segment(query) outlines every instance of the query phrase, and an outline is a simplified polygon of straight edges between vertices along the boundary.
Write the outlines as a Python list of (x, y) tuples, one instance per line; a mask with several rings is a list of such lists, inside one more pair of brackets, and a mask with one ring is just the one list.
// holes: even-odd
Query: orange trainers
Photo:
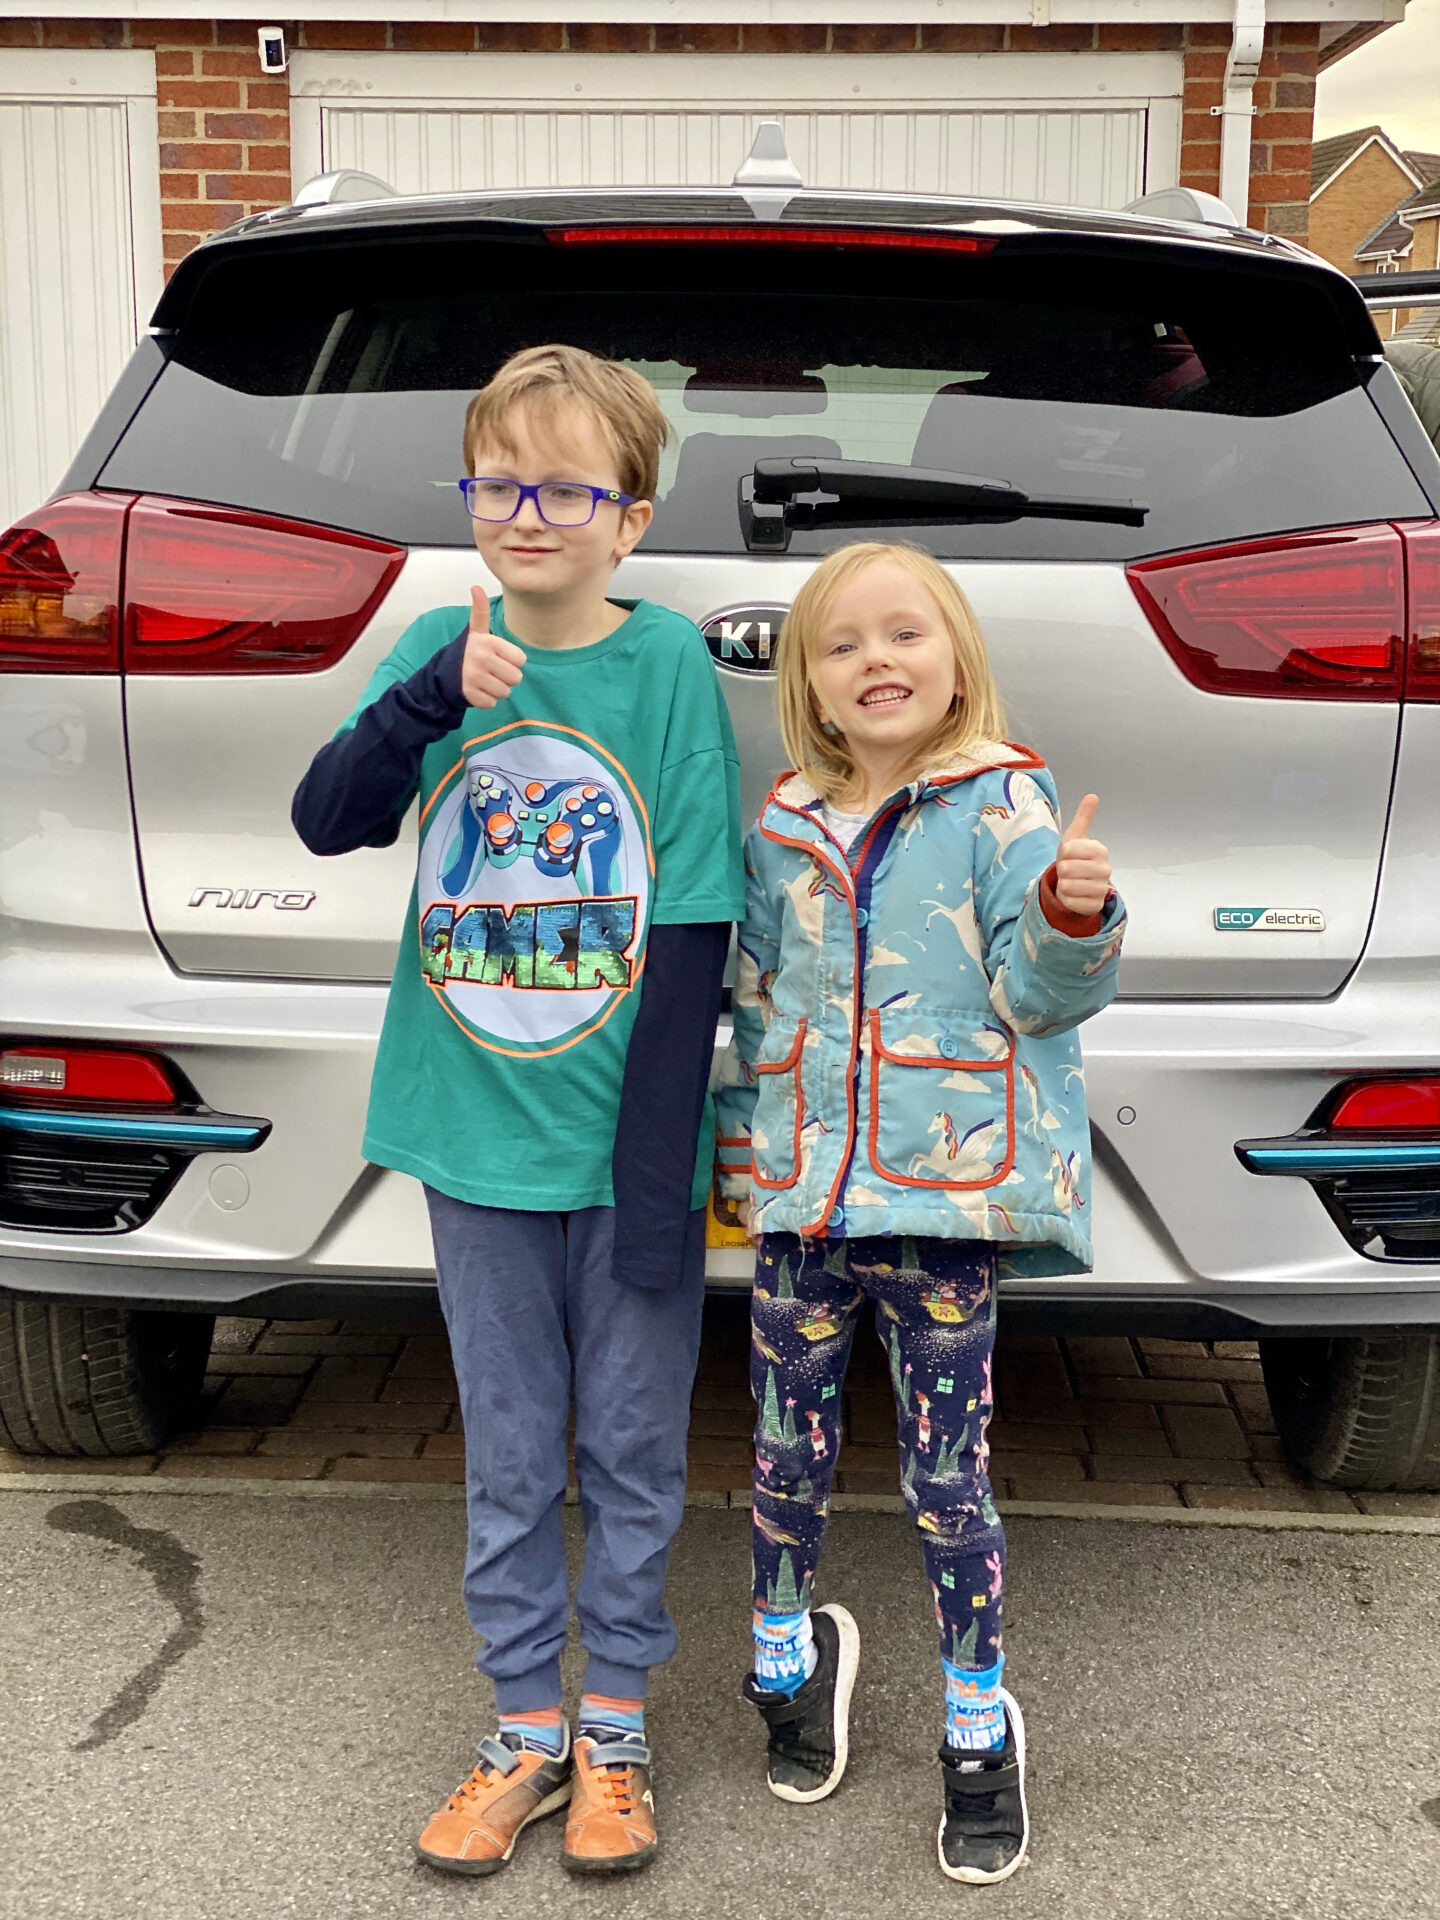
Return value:
[(649, 1863), (657, 1849), (649, 1749), (641, 1740), (625, 1739), (597, 1743), (587, 1735), (574, 1741), (573, 1792), (566, 1829), (563, 1866), (576, 1875), (636, 1871)]
[(511, 1860), (521, 1830), (559, 1809), (570, 1799), (572, 1760), (568, 1731), (565, 1750), (558, 1758), (525, 1748), (516, 1750), (495, 1735), (480, 1742), (477, 1768), (431, 1819), (416, 1843), (417, 1854), (429, 1865), (444, 1872), (473, 1876), (492, 1874)]

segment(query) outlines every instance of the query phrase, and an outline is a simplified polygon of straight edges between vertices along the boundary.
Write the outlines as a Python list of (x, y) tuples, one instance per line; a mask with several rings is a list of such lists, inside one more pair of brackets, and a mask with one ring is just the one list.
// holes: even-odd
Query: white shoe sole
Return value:
[(838, 1631), (837, 1665), (832, 1724), (835, 1746), (835, 1766), (823, 1785), (803, 1791), (769, 1779), (770, 1791), (778, 1798), (794, 1804), (810, 1804), (827, 1798), (840, 1784), (848, 1763), (848, 1715), (858, 1668), (860, 1642), (857, 1624), (847, 1609), (837, 1603), (829, 1603), (815, 1611), (830, 1616)]
[(1027, 1859), (1029, 1832), (1028, 1805), (1025, 1792), (1025, 1764), (1026, 1748), (1023, 1716), (1017, 1703), (1007, 1690), (1002, 1688), (1001, 1695), (1010, 1725), (1014, 1729), (1022, 1818), (1022, 1832), (1019, 1850), (1014, 1858), (998, 1871), (988, 1872), (973, 1868), (951, 1866), (945, 1859), (943, 1847), (945, 1817), (942, 1813), (937, 1839), (937, 1853), (941, 1870), (949, 1879), (967, 1884), (984, 1885), (998, 1884), (1013, 1875)]

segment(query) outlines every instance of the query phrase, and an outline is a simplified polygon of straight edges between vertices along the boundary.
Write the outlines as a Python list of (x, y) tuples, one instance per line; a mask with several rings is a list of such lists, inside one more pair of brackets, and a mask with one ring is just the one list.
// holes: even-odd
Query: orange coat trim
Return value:
[(782, 1061), (755, 1065), (755, 1073), (772, 1075), (793, 1072), (795, 1077), (795, 1119), (792, 1144), (793, 1164), (789, 1178), (771, 1179), (761, 1174), (757, 1165), (752, 1164), (752, 1176), (756, 1185), (773, 1190), (789, 1189), (799, 1181), (801, 1170), (801, 1138), (804, 1122), (803, 1084), (800, 1065), (808, 1023), (807, 1019), (801, 1018), (791, 1048)]
[(1012, 1031), (1009, 1053), (1003, 1060), (960, 1061), (947, 1058), (898, 1054), (884, 1047), (880, 1040), (880, 1012), (874, 1009), (868, 1015), (871, 1037), (872, 1063), (881, 1059), (909, 1067), (932, 1068), (977, 1072), (1005, 1073), (1007, 1149), (1004, 1161), (990, 1177), (976, 1181), (951, 1181), (914, 1177), (890, 1170), (879, 1160), (878, 1137), (880, 1121), (879, 1067), (872, 1064), (870, 1081), (868, 1151), (872, 1167), (887, 1182), (909, 1187), (948, 1190), (981, 1190), (1000, 1184), (1013, 1169), (1016, 1150), (1014, 1114), (1014, 1065), (1016, 1038)]

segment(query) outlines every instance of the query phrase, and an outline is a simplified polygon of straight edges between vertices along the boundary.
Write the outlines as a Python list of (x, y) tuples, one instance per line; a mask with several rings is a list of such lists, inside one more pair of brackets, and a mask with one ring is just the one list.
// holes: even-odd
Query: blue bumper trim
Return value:
[(1243, 1164), (1254, 1173), (1313, 1177), (1350, 1172), (1440, 1169), (1440, 1142), (1354, 1144), (1320, 1142), (1290, 1145), (1242, 1145), (1236, 1148)]
[(193, 1152), (224, 1150), (242, 1152), (255, 1148), (270, 1129), (264, 1121), (207, 1120), (202, 1118), (148, 1118), (90, 1113), (47, 1112), (29, 1108), (0, 1106), (0, 1127), (57, 1137), (161, 1146)]

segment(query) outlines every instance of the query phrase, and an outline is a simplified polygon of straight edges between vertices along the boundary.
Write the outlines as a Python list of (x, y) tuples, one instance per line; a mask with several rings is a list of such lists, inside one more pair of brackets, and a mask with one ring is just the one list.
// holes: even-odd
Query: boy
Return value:
[[(364, 1144), (368, 1159), (424, 1181), (465, 1427), (469, 1540), (463, 1592), (500, 1717), (474, 1771), (419, 1836), (420, 1857), (445, 1872), (484, 1875), (507, 1863), (522, 1827), (570, 1802), (563, 1861), (574, 1872), (614, 1872), (646, 1865), (657, 1847), (643, 1711), (648, 1669), (672, 1656), (676, 1635), (662, 1600), (669, 1548), (682, 1514), (688, 1416), (703, 1293), (705, 1191), (714, 1130), (706, 1089), (730, 924), (743, 910), (736, 755), (723, 699), (702, 639), (688, 620), (649, 603), (608, 600), (609, 576), (648, 527), (667, 424), (651, 387), (629, 369), (566, 346), (515, 354), (468, 408), (464, 489), (479, 552), (504, 592), (420, 616), (377, 670), (355, 714), (316, 758), (294, 798), (296, 831), (319, 854), (393, 843), (412, 798), (420, 801), (418, 874), (379, 1046)], [(576, 1604), (588, 1666), (574, 1739), (563, 1711), (559, 1661), (570, 1609), (561, 1522), (573, 1360), (576, 1466), (587, 1544)]]

